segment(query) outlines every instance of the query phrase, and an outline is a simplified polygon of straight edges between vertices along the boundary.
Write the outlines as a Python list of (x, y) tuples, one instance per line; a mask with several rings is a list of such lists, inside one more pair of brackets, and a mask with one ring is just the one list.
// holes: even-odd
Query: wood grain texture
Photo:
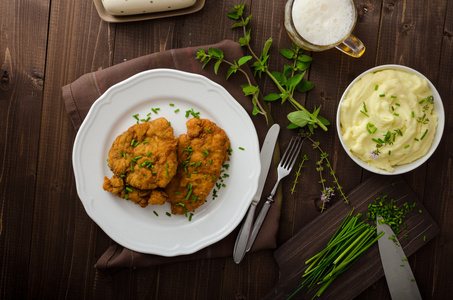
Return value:
[(37, 170), (37, 164), (38, 149), (40, 142), (40, 129), (46, 52), (48, 15), (49, 3), (44, 2), (14, 1), (1, 1), (0, 6), (1, 15), (0, 22), (0, 267), (0, 297), (4, 299), (26, 298), (27, 292), (24, 286), (29, 280), (30, 249), (32, 242), (32, 228)]
[[(105, 278), (95, 270), (94, 264), (109, 245), (109, 237), (89, 218), (77, 196), (71, 161), (73, 140), (76, 134), (68, 117), (61, 96), (61, 87), (75, 80), (81, 75), (147, 54), (169, 49), (216, 43), (224, 39), (237, 40), (243, 33), (229, 28), (234, 22), (224, 15), (241, 2), (230, 0), (207, 1), (201, 11), (184, 16), (129, 23), (110, 24), (100, 20), (92, 0), (49, 1), (45, 0), (13, 0), (0, 2), (0, 299), (259, 299), (265, 296), (278, 281), (279, 269), (271, 249), (247, 255), (240, 265), (236, 265), (230, 257), (177, 263), (142, 269), (127, 269), (110, 278)], [(350, 58), (334, 49), (319, 53), (305, 52), (314, 59), (305, 77), (316, 85), (314, 89), (296, 97), (299, 102), (311, 110), (316, 106), (322, 105), (321, 114), (330, 120), (329, 132), (316, 132), (314, 138), (328, 154), (346, 194), (352, 191), (360, 184), (375, 175), (361, 169), (350, 160), (339, 143), (334, 122), (339, 100), (345, 88), (358, 75), (374, 65), (393, 63), (413, 67), (428, 77), (442, 95), (447, 118), (443, 140), (431, 159), (418, 169), (402, 177), (440, 228), (440, 234), (410, 256), (409, 260), (424, 299), (450, 299), (453, 289), (448, 276), (453, 262), (453, 223), (452, 140), (449, 135), (453, 128), (453, 105), (450, 99), (453, 92), (453, 1), (356, 0), (359, 18), (353, 33), (366, 44), (367, 50), (361, 59)], [(320, 156), (305, 142), (302, 152), (310, 157), (294, 194), (290, 193), (294, 173), (283, 180), (281, 190), (283, 194), (277, 253), (290, 246), (287, 242), (309, 224), (324, 214), (345, 206), (338, 197), (332, 202), (336, 205), (321, 215), (313, 203), (321, 191), (315, 163)], [(280, 72), (288, 61), (278, 53), (279, 49), (292, 47), (283, 25), (284, 0), (246, 0), (246, 12), (252, 14), (252, 47), (259, 55), (265, 41), (272, 36), (269, 68)], [(284, 128), (288, 123), (285, 115), (294, 110), (289, 103), (272, 102), (269, 106), (273, 117), (283, 128), (279, 139), (280, 149), (285, 149), (290, 138), (295, 132)], [(370, 286), (355, 299), (390, 299), (385, 280), (376, 273), (367, 278)], [(275, 85), (264, 75), (258, 82), (263, 94), (277, 91)], [(322, 232), (312, 229), (316, 237)]]

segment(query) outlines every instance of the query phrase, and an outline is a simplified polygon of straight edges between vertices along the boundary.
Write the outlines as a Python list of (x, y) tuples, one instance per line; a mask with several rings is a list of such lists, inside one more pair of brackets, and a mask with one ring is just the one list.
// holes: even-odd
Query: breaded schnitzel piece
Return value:
[(125, 175), (125, 182), (131, 186), (142, 190), (146, 190), (165, 187), (170, 181), (176, 173), (177, 165), (177, 139), (174, 135), (173, 129), (165, 118), (160, 118), (152, 121), (134, 125), (117, 137), (113, 143), (108, 154), (108, 160), (110, 168), (115, 175)]
[(187, 129), (187, 134), (180, 135), (178, 146), (178, 168), (175, 177), (165, 189), (165, 191), (168, 196), (167, 201), (171, 203), (171, 210), (172, 214), (183, 214), (194, 210), (203, 204), (211, 191), (220, 175), (223, 163), (227, 160), (230, 147), (230, 142), (225, 132), (212, 121), (205, 119), (192, 118), (186, 123)]
[(157, 205), (161, 205), (165, 203), (167, 196), (164, 191), (160, 189), (146, 190), (142, 190), (132, 187), (125, 183), (125, 179), (117, 175), (113, 175), (111, 179), (104, 177), (103, 189), (107, 191), (112, 193), (117, 196), (125, 199), (130, 200), (142, 207), (146, 207), (148, 204)]

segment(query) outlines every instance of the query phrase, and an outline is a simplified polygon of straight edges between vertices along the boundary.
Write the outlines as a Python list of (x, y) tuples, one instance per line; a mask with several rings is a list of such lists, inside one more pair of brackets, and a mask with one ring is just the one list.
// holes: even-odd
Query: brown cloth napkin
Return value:
[[(241, 46), (236, 42), (229, 40), (224, 40), (217, 44), (203, 46), (169, 50), (144, 56), (97, 71), (83, 75), (78, 79), (62, 88), (63, 100), (74, 126), (78, 130), (94, 101), (98, 99), (109, 87), (133, 75), (143, 71), (159, 68), (169, 68), (203, 75), (224, 87), (245, 109), (249, 113), (257, 131), (261, 145), (269, 128), (263, 115), (251, 115), (253, 107), (250, 98), (244, 95), (241, 86), (247, 81), (242, 74), (234, 74), (226, 81), (227, 64), (223, 64), (216, 76), (214, 72), (214, 62), (210, 62), (203, 70), (201, 62), (196, 59), (197, 50), (201, 48), (206, 51), (211, 47), (222, 49), (227, 61), (236, 61), (244, 55)], [(133, 267), (144, 267), (173, 262), (206, 258), (225, 257), (232, 256), (234, 244), (239, 230), (239, 226), (234, 231), (222, 240), (197, 252), (192, 254), (173, 257), (166, 257), (155, 255), (139, 253), (130, 250), (112, 241), (108, 248), (97, 261), (95, 267), (100, 270), (105, 270), (111, 273), (121, 269)], [(276, 236), (279, 219), (279, 206), (276, 202), (271, 208), (251, 251), (276, 248)], [(262, 195), (269, 195), (276, 179), (275, 164), (272, 165)], [(253, 81), (253, 76), (249, 68), (245, 66), (247, 72)], [(261, 203), (256, 212), (261, 208)]]

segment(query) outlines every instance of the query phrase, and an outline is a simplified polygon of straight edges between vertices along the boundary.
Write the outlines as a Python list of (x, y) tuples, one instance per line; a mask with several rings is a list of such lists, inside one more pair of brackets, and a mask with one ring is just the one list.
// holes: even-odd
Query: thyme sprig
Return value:
[(251, 37), (251, 31), (248, 25), (251, 19), (252, 15), (244, 16), (245, 3), (235, 6), (227, 15), (229, 18), (240, 21), (231, 26), (232, 29), (237, 28), (242, 28), (243, 33), (243, 37), (239, 38), (238, 42), (241, 46), (246, 47), (251, 55), (242, 57), (236, 62), (230, 62), (225, 60), (222, 50), (214, 48), (210, 48), (207, 53), (200, 48), (197, 53), (197, 57), (202, 63), (204, 68), (212, 58), (216, 61), (214, 68), (216, 75), (220, 66), (224, 62), (230, 66), (227, 72), (227, 79), (234, 73), (240, 72), (244, 74), (248, 83), (241, 86), (245, 95), (252, 96), (252, 101), (254, 106), (253, 115), (260, 114), (265, 116), (267, 121), (267, 114), (261, 105), (258, 97), (260, 93), (259, 87), (251, 84), (251, 80), (241, 66), (253, 59), (254, 61), (251, 65), (254, 69), (254, 75), (260, 78), (264, 72), (275, 84), (280, 93), (272, 93), (262, 97), (266, 101), (270, 101), (281, 100), (282, 104), (287, 101), (297, 110), (287, 115), (291, 123), (289, 128), (308, 127), (310, 132), (313, 132), (315, 128), (320, 127), (326, 131), (329, 121), (319, 115), (320, 107), (314, 109), (313, 114), (294, 99), (294, 91), (304, 92), (309, 90), (314, 86), (309, 81), (303, 80), (306, 70), (311, 63), (312, 58), (303, 54), (303, 50), (293, 44), (292, 49), (283, 49), (279, 52), (287, 58), (292, 60), (292, 64), (284, 67), (283, 73), (269, 70), (268, 65), (270, 56), (269, 51), (273, 41), (270, 37), (265, 43), (261, 55), (257, 55), (250, 45)]
[(341, 197), (346, 204), (350, 204), (347, 197), (344, 193), (342, 189), (342, 187), (339, 183), (338, 179), (336, 176), (336, 172), (334, 171), (332, 166), (328, 158), (329, 154), (327, 152), (323, 151), (321, 147), (319, 142), (314, 141), (308, 133), (305, 133), (305, 138), (307, 138), (312, 143), (313, 149), (315, 149), (319, 150), (320, 154), (320, 159), (317, 163), (317, 170), (320, 172), (321, 176), (320, 183), (324, 184), (323, 185), (323, 192), (327, 189), (324, 185), (325, 179), (324, 180), (321, 173), (323, 170), (323, 163), (328, 169), (329, 167), (329, 173), (332, 177), (333, 178), (333, 182), (336, 186), (336, 190), (340, 193)]
[(302, 156), (302, 163), (301, 161), (298, 165), (298, 168), (295, 175), (296, 175), (294, 181), (293, 180), (293, 185), (291, 189), (291, 194), (295, 193), (296, 189), (296, 186), (299, 182), (299, 178), (301, 175), (301, 171), (303, 167), (304, 169), (304, 163), (309, 160), (308, 156), (305, 154), (303, 155)]

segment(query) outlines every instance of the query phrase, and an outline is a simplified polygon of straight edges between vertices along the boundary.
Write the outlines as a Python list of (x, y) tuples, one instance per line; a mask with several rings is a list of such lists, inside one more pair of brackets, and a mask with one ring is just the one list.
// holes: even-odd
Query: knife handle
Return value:
[(249, 238), (251, 231), (254, 214), (256, 209), (257, 204), (255, 201), (250, 205), (247, 216), (238, 234), (235, 244), (233, 252), (233, 257), (235, 264), (239, 264), (243, 258), (246, 252), (246, 248)]
[(267, 200), (263, 206), (253, 226), (252, 232), (247, 244), (246, 251), (247, 252), (251, 249), (264, 220), (266, 217), (271, 205), (271, 201)]

